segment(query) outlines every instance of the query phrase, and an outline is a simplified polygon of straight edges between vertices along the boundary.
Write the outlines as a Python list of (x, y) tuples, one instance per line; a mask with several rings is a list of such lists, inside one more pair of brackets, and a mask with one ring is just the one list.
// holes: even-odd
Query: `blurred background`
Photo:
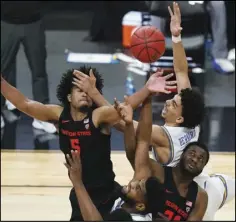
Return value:
[[(138, 90), (144, 85), (150, 71), (155, 71), (156, 67), (161, 67), (169, 74), (173, 69), (173, 62), (167, 5), (172, 1), (138, 1), (134, 2), (128, 1), (1, 1), (1, 71), (4, 75), (8, 75), (8, 81), (15, 86), (28, 97), (46, 103), (59, 104), (56, 95), (56, 88), (63, 72), (68, 69), (78, 67), (84, 64), (95, 67), (102, 73), (104, 80), (104, 87), (103, 94), (108, 101), (113, 102), (114, 96), (121, 100), (125, 94), (131, 94)], [(202, 140), (208, 144), (211, 151), (224, 152), (235, 152), (235, 14), (235, 1), (186, 1), (179, 2), (182, 13), (182, 22), (183, 30), (182, 37), (189, 64), (189, 73), (193, 86), (199, 88), (205, 96), (207, 113), (203, 126)], [(1, 98), (1, 149), (46, 150), (59, 150), (58, 136), (54, 133), (53, 126), (34, 121), (29, 117), (21, 113), (11, 104)], [(162, 31), (166, 38), (166, 51), (163, 57), (155, 63), (149, 65), (139, 62), (131, 57), (128, 49), (132, 30), (139, 25), (154, 25)], [(153, 115), (155, 124), (163, 124), (160, 115), (166, 97), (162, 96), (153, 99)], [(123, 135), (113, 129), (112, 138), (112, 150), (123, 150)], [(42, 80), (39, 85), (35, 84), (35, 77)], [(139, 115), (137, 109), (135, 117)]]

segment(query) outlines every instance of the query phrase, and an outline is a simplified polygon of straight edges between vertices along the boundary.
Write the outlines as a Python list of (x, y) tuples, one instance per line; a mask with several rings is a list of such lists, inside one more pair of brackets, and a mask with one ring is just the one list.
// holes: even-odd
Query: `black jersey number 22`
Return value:
[(74, 149), (78, 151), (79, 153), (80, 151), (79, 139), (70, 139), (72, 149)]

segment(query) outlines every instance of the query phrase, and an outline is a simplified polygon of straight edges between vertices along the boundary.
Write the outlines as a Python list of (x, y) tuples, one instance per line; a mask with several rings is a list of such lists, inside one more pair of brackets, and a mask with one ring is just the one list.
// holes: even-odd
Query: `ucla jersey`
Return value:
[[(200, 126), (198, 126), (194, 128), (188, 129), (190, 128), (180, 127), (175, 127), (164, 125), (165, 126), (161, 126), (161, 127), (166, 134), (169, 141), (170, 147), (170, 157), (168, 163), (165, 165), (173, 167), (176, 166), (184, 149), (190, 142), (194, 142), (198, 141), (200, 132)], [(155, 149), (153, 149), (153, 155), (155, 160), (158, 161), (158, 157), (156, 154)]]
[[(130, 214), (133, 220), (136, 221), (152, 221), (152, 217), (151, 213), (149, 214), (144, 215), (140, 214), (136, 214), (132, 213)], [(120, 198), (118, 198), (115, 202), (111, 210), (111, 212), (112, 212), (118, 209), (122, 208), (122, 206), (124, 203), (124, 201)]]

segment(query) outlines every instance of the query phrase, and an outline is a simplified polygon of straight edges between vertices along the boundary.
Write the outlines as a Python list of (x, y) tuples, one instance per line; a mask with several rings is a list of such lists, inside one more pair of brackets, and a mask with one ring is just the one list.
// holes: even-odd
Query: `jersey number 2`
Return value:
[(70, 139), (71, 145), (71, 147), (79, 152), (80, 152), (80, 150), (79, 139)]
[(170, 211), (171, 210), (166, 210), (164, 214), (166, 216), (167, 216), (169, 221), (180, 221), (181, 219), (182, 218), (178, 215), (174, 216), (174, 212)]

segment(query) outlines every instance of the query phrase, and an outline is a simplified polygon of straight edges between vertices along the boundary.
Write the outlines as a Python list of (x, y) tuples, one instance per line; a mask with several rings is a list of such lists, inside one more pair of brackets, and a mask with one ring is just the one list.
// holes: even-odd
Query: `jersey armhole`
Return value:
[[(163, 130), (166, 135), (167, 136), (170, 147), (169, 146), (170, 150), (170, 154), (169, 159), (167, 162), (167, 163), (161, 165), (166, 166), (168, 165), (173, 161), (174, 157), (174, 146), (171, 136), (168, 131), (165, 127), (166, 126), (160, 126)], [(154, 150), (154, 154), (155, 158), (158, 157), (156, 153), (155, 149), (152, 150)]]
[(89, 118), (91, 118), (91, 121), (94, 129), (98, 130), (101, 134), (102, 135), (107, 136), (111, 136), (111, 127), (109, 127), (109, 129), (110, 133), (108, 134), (103, 133), (102, 131), (103, 127), (102, 126), (103, 124), (98, 125), (98, 127), (96, 127), (93, 121), (93, 111), (95, 110), (92, 110), (89, 114)]

